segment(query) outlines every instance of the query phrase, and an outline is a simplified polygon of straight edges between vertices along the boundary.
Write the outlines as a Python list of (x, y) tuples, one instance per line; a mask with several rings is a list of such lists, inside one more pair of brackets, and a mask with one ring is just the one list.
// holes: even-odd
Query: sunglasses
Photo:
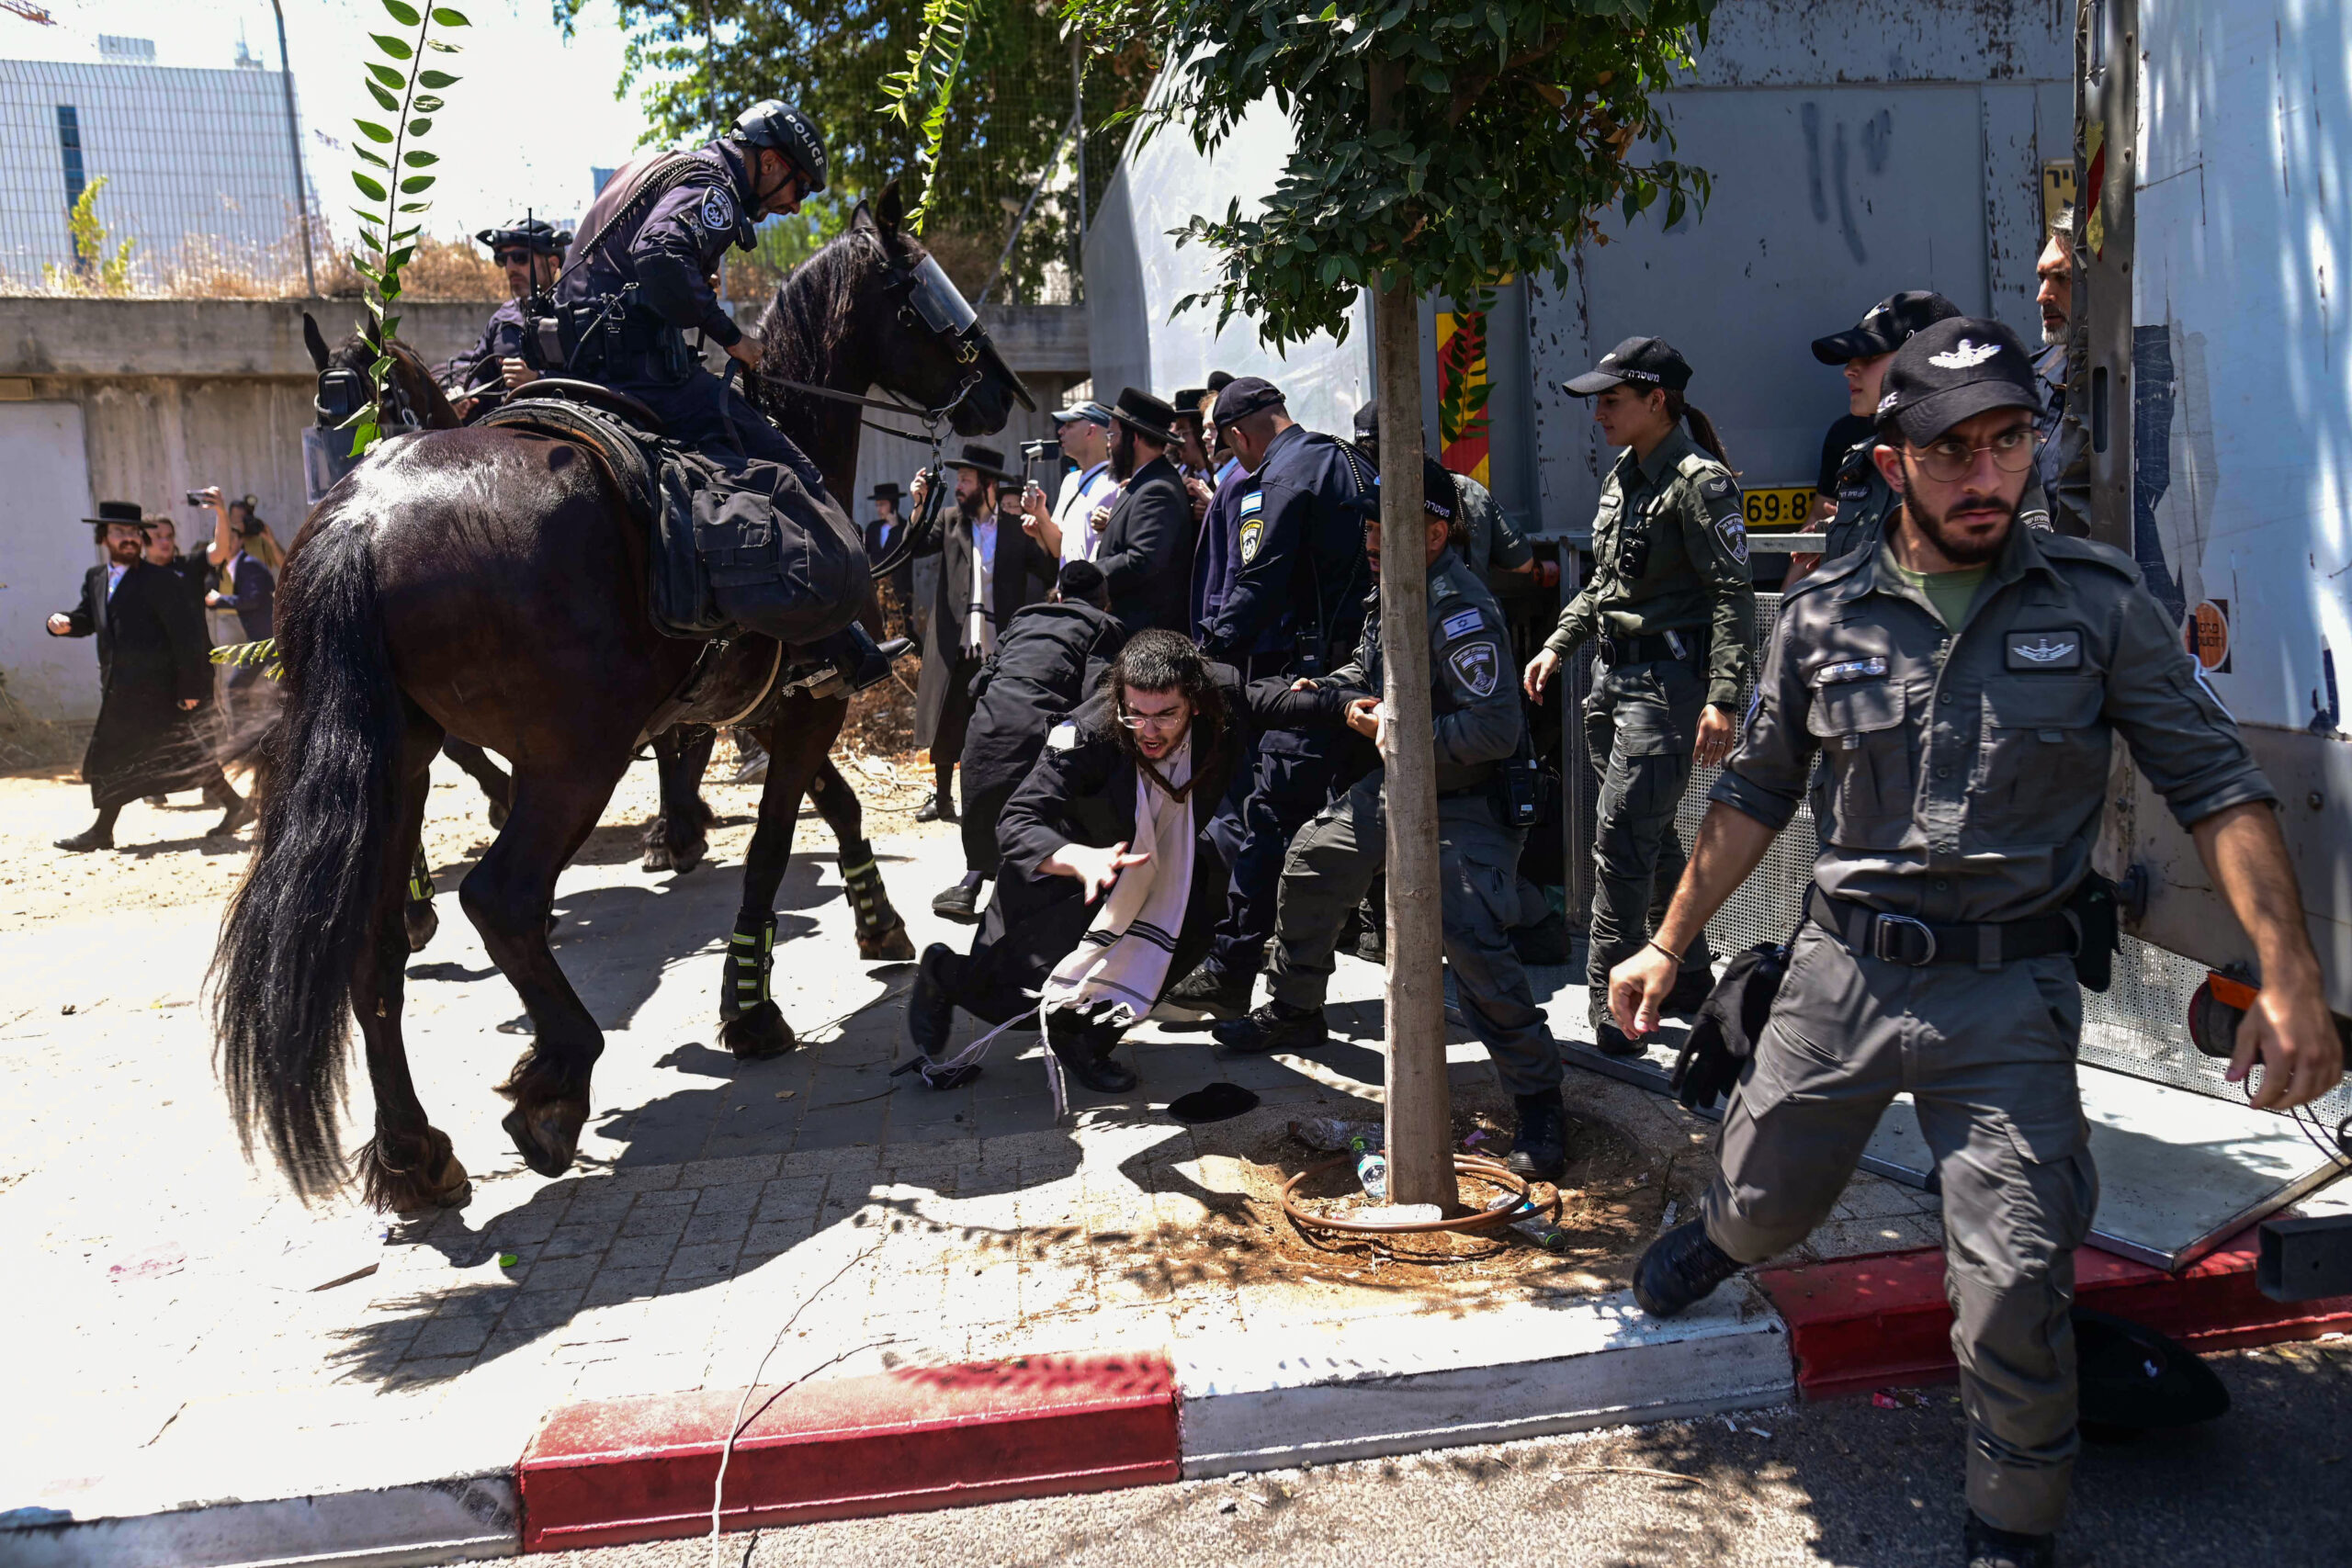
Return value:
[(495, 258), (500, 265), (527, 265), (533, 258), (533, 253), (526, 250), (510, 250), (497, 253)]

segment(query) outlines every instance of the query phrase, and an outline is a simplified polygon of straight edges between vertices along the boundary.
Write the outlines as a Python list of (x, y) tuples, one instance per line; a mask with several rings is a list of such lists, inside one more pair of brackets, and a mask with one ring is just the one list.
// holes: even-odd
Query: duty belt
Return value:
[(2079, 942), (2075, 924), (2064, 913), (2005, 922), (1939, 924), (1877, 911), (1855, 902), (1830, 897), (1816, 884), (1808, 889), (1805, 909), (1810, 919), (1840, 940), (1852, 952), (1871, 955), (1883, 962), (1909, 966), (1971, 965), (1988, 972), (2008, 963), (2057, 953), (2074, 953)]
[(1696, 650), (1701, 640), (1697, 634), (1672, 632), (1656, 634), (1599, 635), (1593, 639), (1603, 661), (1612, 669), (1634, 664), (1659, 661), (1687, 661)]

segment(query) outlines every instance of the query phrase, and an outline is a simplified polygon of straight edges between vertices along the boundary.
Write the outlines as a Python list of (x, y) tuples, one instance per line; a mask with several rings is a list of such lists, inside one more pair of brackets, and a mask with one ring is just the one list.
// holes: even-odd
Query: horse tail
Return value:
[(257, 853), (228, 908), (212, 969), (218, 1066), (248, 1157), (258, 1136), (303, 1200), (334, 1192), (346, 1178), (337, 1123), (351, 1030), (351, 976), (372, 934), (393, 820), (403, 711), (383, 626), (376, 566), (367, 529), (324, 520), (289, 564), (277, 598), (277, 636), (284, 674), (282, 712), (264, 742)]

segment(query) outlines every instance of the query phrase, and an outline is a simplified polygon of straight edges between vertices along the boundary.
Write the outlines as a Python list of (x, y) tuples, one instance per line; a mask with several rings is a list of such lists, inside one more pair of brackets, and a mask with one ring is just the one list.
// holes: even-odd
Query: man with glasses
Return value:
[(534, 294), (546, 294), (555, 283), (560, 259), (572, 235), (533, 217), (506, 226), (478, 231), (476, 240), (489, 248), (503, 274), (511, 297), (493, 311), (476, 347), (436, 367), (435, 378), (452, 396), (460, 418), (471, 414), (480, 394), (511, 390), (539, 377), (524, 356), (524, 338), (526, 331), (525, 304)]
[(1776, 1003), (1723, 1117), (1718, 1174), (1694, 1219), (1655, 1242), (1635, 1269), (1635, 1299), (1659, 1316), (1684, 1311), (1741, 1268), (1785, 1251), (1827, 1217), (1889, 1103), (1907, 1090), (1937, 1169), (1967, 1435), (1965, 1559), (1975, 1568), (2050, 1564), (2079, 1439), (2073, 1332), (2074, 1255), (2089, 1230), (2098, 1190), (2075, 1077), (2083, 977), (2102, 987), (2114, 927), (2090, 866), (2117, 734), (2185, 829), (2257, 953), (2263, 987), (2239, 1034), (2233, 1081), (2262, 1061), (2257, 1107), (2300, 1105), (2335, 1088), (2343, 1064), (2268, 784), (2128, 556), (2023, 525), (2041, 395), (2023, 344), (2001, 323), (1959, 317), (1914, 334), (1887, 368), (1875, 465), (1900, 500), (1880, 541), (1823, 569), (1788, 593), (1740, 745), (1721, 776), (1680, 887), (1653, 942), (1612, 971), (1609, 999), (1622, 1029), (1652, 1032), (1684, 950), (1758, 863), (1813, 783), (1816, 750), (1826, 754), (1824, 847)]

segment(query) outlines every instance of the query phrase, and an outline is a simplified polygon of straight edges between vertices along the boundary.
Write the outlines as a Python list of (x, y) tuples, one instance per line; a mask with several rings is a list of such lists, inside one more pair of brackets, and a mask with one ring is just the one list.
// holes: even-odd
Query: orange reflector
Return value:
[(2258, 987), (2217, 973), (2209, 974), (2208, 984), (2215, 999), (2229, 1007), (2244, 1011), (2252, 1008), (2258, 994)]

